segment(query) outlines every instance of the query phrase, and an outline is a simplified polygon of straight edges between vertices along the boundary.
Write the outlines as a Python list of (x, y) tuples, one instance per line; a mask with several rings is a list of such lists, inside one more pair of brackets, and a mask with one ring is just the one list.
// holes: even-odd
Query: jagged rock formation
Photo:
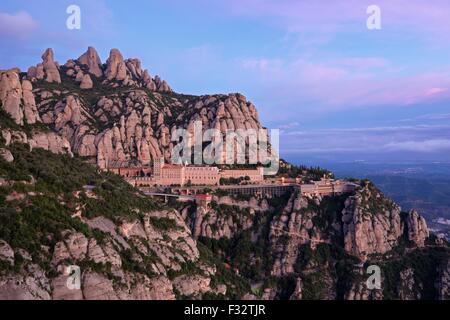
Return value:
[(420, 216), (416, 210), (411, 210), (408, 215), (406, 221), (408, 240), (412, 242), (419, 247), (423, 247), (425, 243), (425, 240), (429, 237), (429, 233), (425, 219), (421, 216)]
[(106, 78), (110, 81), (112, 80), (123, 81), (126, 79), (127, 75), (126, 70), (127, 72), (126, 67), (123, 57), (120, 52), (116, 49), (112, 49), (110, 52), (110, 55), (106, 63), (107, 64), (107, 68), (105, 72), (105, 74)]
[(380, 289), (369, 289), (366, 282), (367, 278), (364, 276), (365, 272), (364, 268), (357, 268), (354, 272), (357, 276), (355, 281), (353, 281), (349, 290), (345, 293), (344, 300), (383, 300), (383, 292), (382, 288)]
[[(418, 299), (423, 297), (424, 288), (423, 283), (424, 276), (414, 274), (423, 272), (423, 266), (414, 266), (401, 270), (396, 276), (399, 280), (386, 280), (384, 276), (391, 276), (397, 271), (388, 271), (391, 256), (406, 243), (413, 252), (417, 248), (424, 247), (428, 232), (426, 226), (416, 212), (402, 212), (397, 205), (387, 198), (369, 182), (361, 182), (361, 186), (353, 194), (331, 197), (304, 196), (299, 193), (292, 193), (280, 211), (276, 212), (271, 220), (259, 220), (257, 215), (248, 216), (244, 203), (238, 208), (239, 201), (226, 197), (215, 197), (215, 202), (233, 206), (238, 215), (226, 215), (226, 206), (218, 210), (217, 203), (208, 208), (198, 208), (191, 214), (187, 206), (181, 211), (196, 236), (217, 241), (223, 250), (218, 252), (226, 259), (235, 259), (242, 261), (235, 266), (243, 272), (253, 274), (267, 253), (270, 261), (266, 267), (266, 276), (289, 280), (289, 292), (281, 285), (260, 288), (260, 295), (248, 294), (244, 299), (301, 299), (322, 299), (379, 300), (384, 298), (383, 287), (386, 283), (394, 283), (395, 287), (389, 288), (387, 298)], [(367, 265), (389, 262), (381, 267), (381, 289), (368, 289), (366, 282), (368, 275), (361, 261), (366, 261)], [(253, 248), (243, 257), (229, 257), (230, 247), (223, 249), (223, 239), (230, 239), (229, 245), (238, 248), (241, 240), (243, 246)], [(337, 268), (346, 256), (351, 258), (347, 263), (347, 279), (342, 279)], [(268, 203), (261, 216), (270, 216), (273, 209)], [(251, 198), (247, 204), (257, 210), (259, 203)], [(257, 249), (261, 244), (265, 246), (261, 250), (262, 257), (256, 254)], [(394, 261), (403, 258), (403, 254), (399, 255)], [(440, 287), (446, 288), (445, 279)], [(260, 225), (258, 221), (264, 221), (265, 225)], [(405, 265), (409, 264), (411, 260), (406, 260)], [(419, 223), (420, 227), (411, 227)], [(415, 263), (420, 264), (421, 257)]]
[(290, 297), (290, 300), (301, 300), (303, 296), (302, 293), (302, 281), (300, 277), (299, 276), (296, 280), (295, 284), (295, 288), (293, 292)]
[(43, 53), (42, 58), (43, 62), (34, 67), (30, 67), (28, 70), (27, 75), (31, 80), (37, 79), (40, 80), (45, 79), (46, 82), (53, 83), (51, 82), (61, 83), (61, 79), (59, 71), (59, 66), (54, 60), (54, 54), (52, 49), (49, 48)]
[(93, 83), (90, 76), (88, 74), (84, 74), (80, 84), (80, 88), (83, 89), (92, 89), (93, 85)]
[(35, 131), (31, 133), (31, 136), (27, 136), (24, 132), (8, 129), (3, 129), (0, 127), (1, 132), (1, 136), (5, 142), (5, 146), (9, 146), (10, 144), (17, 143), (27, 144), (31, 150), (35, 148), (40, 148), (59, 154), (67, 154), (73, 156), (71, 150), (70, 143), (64, 138), (57, 134), (53, 132), (45, 132)]
[[(26, 263), (26, 271), (35, 273), (29, 276), (18, 275), (0, 278), (2, 289), (0, 293), (0, 299), (52, 299), (79, 300), (83, 299), (94, 300), (137, 299), (174, 299), (174, 287), (186, 296), (200, 295), (211, 290), (209, 283), (211, 278), (201, 275), (192, 276), (197, 280), (192, 282), (190, 277), (180, 276), (171, 281), (167, 277), (167, 270), (180, 270), (182, 264), (190, 261), (198, 263), (199, 254), (195, 242), (190, 236), (189, 231), (177, 214), (173, 212), (169, 217), (178, 219), (177, 226), (185, 230), (174, 229), (167, 234), (156, 229), (146, 220), (143, 225), (138, 222), (128, 223), (120, 225), (121, 236), (114, 232), (116, 227), (112, 221), (101, 219), (86, 222), (94, 228), (102, 228), (108, 235), (111, 230), (111, 237), (101, 244), (94, 238), (87, 238), (84, 234), (68, 230), (62, 233), (64, 240), (57, 243), (53, 249), (52, 266), (59, 274), (51, 279), (35, 264), (30, 261)], [(156, 260), (151, 266), (152, 276), (126, 271), (123, 267), (121, 251), (129, 249), (134, 243), (138, 249), (138, 254), (131, 257), (136, 263), (143, 263), (142, 259), (156, 253)], [(83, 264), (89, 263), (100, 266), (110, 266), (114, 281), (103, 274), (86, 267), (81, 276), (81, 287), (72, 289), (67, 286), (70, 277), (65, 271), (69, 266), (68, 260), (72, 264)], [(14, 250), (4, 241), (0, 241), (0, 258), (14, 265)], [(167, 217), (167, 212), (153, 212), (151, 217), (162, 216)], [(163, 235), (170, 238), (172, 242), (163, 242)], [(215, 269), (208, 268), (209, 276), (214, 275)], [(110, 230), (103, 228), (108, 225), (113, 226)], [(30, 256), (22, 251), (21, 255)], [(173, 246), (170, 250), (167, 245)], [(176, 251), (176, 246), (181, 249)]]
[(97, 77), (101, 77), (103, 74), (102, 68), (102, 64), (97, 52), (94, 47), (88, 47), (88, 48), (87, 52), (82, 55), (78, 58), (78, 62), (81, 64), (86, 65), (88, 68), (88, 72), (96, 76)]
[(229, 196), (214, 196), (211, 208), (197, 207), (193, 216), (188, 216), (189, 206), (185, 207), (182, 211), (183, 216), (191, 227), (194, 238), (203, 237), (212, 238), (218, 240), (222, 238), (230, 239), (237, 234), (252, 227), (255, 216), (258, 212), (267, 212), (269, 209), (266, 199), (259, 199), (255, 197), (251, 197), (248, 201), (234, 199)]
[(0, 284), (2, 288), (0, 292), (0, 300), (49, 300), (51, 296), (49, 295), (50, 285), (44, 271), (38, 265), (31, 263), (26, 268), (24, 274), (10, 274), (0, 278)]
[[(183, 128), (193, 133), (195, 121), (201, 121), (204, 131), (211, 128), (219, 129), (224, 134), (227, 130), (242, 129), (262, 129), (255, 106), (239, 94), (204, 96), (197, 97), (175, 94), (165, 81), (158, 76), (152, 78), (147, 70), (142, 70), (139, 59), (125, 59), (117, 49), (112, 49), (106, 64), (102, 65), (95, 48), (89, 47), (87, 51), (76, 60), (70, 60), (60, 68), (54, 60), (52, 49), (47, 49), (43, 55), (43, 63), (29, 69), (21, 86), (18, 72), (11, 71), (3, 74), (0, 95), (3, 107), (18, 124), (23, 124), (24, 117), (29, 124), (42, 120), (70, 143), (72, 152), (77, 155), (95, 157), (99, 167), (104, 168), (114, 163), (135, 160), (145, 165), (162, 156), (169, 160), (173, 148), (172, 137), (176, 129)], [(103, 93), (92, 93), (94, 86), (101, 86)], [(58, 89), (45, 83), (61, 83)], [(82, 91), (74, 91), (72, 83), (76, 83)], [(31, 81), (36, 86), (32, 92)], [(89, 96), (84, 95), (89, 92)]]
[(375, 253), (384, 253), (390, 250), (396, 246), (400, 237), (403, 233), (404, 227), (401, 220), (401, 208), (389, 199), (384, 198), (371, 184), (367, 184), (362, 190), (358, 191), (355, 195), (348, 198), (345, 203), (345, 207), (342, 218), (345, 248), (346, 251), (364, 260), (366, 256)]
[(273, 249), (274, 259), (271, 274), (276, 276), (280, 276), (294, 272), (294, 266), (297, 260), (299, 251), (298, 248), (303, 244), (308, 244), (315, 245), (324, 241), (318, 226), (313, 224), (313, 219), (319, 213), (313, 210), (308, 210), (309, 201), (314, 201), (319, 202), (319, 198), (311, 199), (304, 197), (297, 193), (293, 193), (290, 198), (282, 213), (273, 219), (270, 228), (270, 242)]
[(46, 50), (42, 56), (43, 63), (42, 63), (44, 71), (46, 75), (46, 78), (45, 78), (47, 82), (56, 82), (60, 84), (61, 80), (57, 64), (55, 63), (54, 58), (53, 50), (50, 48)]
[(439, 274), (438, 279), (436, 284), (438, 292), (438, 299), (441, 300), (450, 300), (450, 259), (449, 259), (445, 261), (439, 266)]
[[(52, 280), (53, 294), (53, 299), (114, 299), (174, 299), (173, 286), (186, 296), (192, 296), (205, 293), (210, 290), (209, 286), (205, 287), (177, 277), (171, 282), (167, 277), (167, 270), (180, 271), (182, 265), (189, 262), (198, 263), (199, 253), (195, 242), (190, 236), (190, 232), (179, 215), (175, 212), (162, 211), (149, 213), (142, 221), (123, 222), (117, 227), (111, 220), (100, 217), (85, 221), (91, 228), (103, 231), (112, 237), (101, 244), (94, 238), (88, 238), (81, 233), (64, 232), (65, 240), (57, 243), (53, 251), (52, 264), (57, 270), (64, 270), (68, 259), (76, 263), (87, 259), (97, 264), (111, 266), (111, 271), (115, 278), (114, 282), (103, 275), (92, 271), (88, 271), (82, 275), (82, 290), (68, 290), (66, 286), (67, 275), (62, 274)], [(138, 263), (144, 263), (143, 258), (153, 255), (155, 260), (151, 265), (151, 272), (156, 275), (151, 277), (143, 274), (134, 274), (123, 270), (123, 264), (120, 250), (129, 250), (131, 246), (136, 247), (139, 253), (131, 258)], [(164, 232), (154, 227), (150, 222), (151, 218), (159, 218), (170, 219), (176, 222), (174, 228)], [(207, 283), (211, 280), (207, 277), (196, 275), (198, 279)], [(210, 269), (210, 275), (214, 275), (214, 269)], [(171, 241), (164, 241), (167, 237)], [(119, 232), (115, 232), (118, 227)]]
[(6, 242), (2, 240), (0, 240), (0, 259), (13, 266), (14, 264), (14, 252), (10, 245)]
[(9, 150), (4, 148), (0, 148), (0, 157), (2, 157), (6, 162), (10, 162), (9, 163), (14, 161), (14, 157), (13, 156)]
[(18, 125), (23, 125), (25, 120), (29, 124), (33, 124), (40, 121), (40, 118), (37, 110), (34, 96), (32, 92), (33, 88), (31, 82), (27, 80), (20, 82), (18, 69), (14, 69), (0, 72), (0, 99), (4, 112), (5, 110)]
[[(48, 273), (30, 257), (37, 254), (11, 245), (6, 241), (0, 241), (0, 260), (11, 266), (17, 266), (21, 271), (0, 276), (0, 283), (5, 289), (0, 293), (0, 298), (41, 299), (170, 299), (183, 297), (200, 298), (210, 294), (223, 296), (233, 289), (226, 284), (217, 284), (217, 273), (223, 272), (223, 266), (203, 260), (196, 239), (221, 242), (221, 249), (217, 255), (232, 264), (233, 272), (258, 278), (256, 292), (243, 291), (239, 297), (247, 299), (383, 299), (382, 290), (369, 290), (366, 286), (366, 272), (359, 259), (367, 260), (367, 264), (394, 263), (403, 256), (393, 258), (392, 263), (388, 256), (382, 256), (386, 248), (376, 243), (388, 243), (386, 239), (379, 238), (379, 242), (373, 242), (377, 228), (365, 228), (367, 233), (356, 235), (357, 228), (345, 228), (349, 221), (360, 221), (362, 212), (372, 212), (364, 217), (364, 223), (375, 226), (384, 221), (372, 210), (374, 205), (390, 221), (400, 221), (399, 237), (388, 244), (394, 250), (404, 239), (409, 241), (410, 250), (426, 244), (418, 240), (428, 231), (422, 223), (420, 228), (409, 227), (412, 221), (421, 221), (416, 212), (402, 213), (372, 185), (365, 182), (354, 193), (335, 197), (307, 197), (293, 192), (283, 205), (269, 199), (253, 198), (245, 200), (215, 195), (212, 207), (191, 209), (186, 205), (179, 211), (163, 209), (140, 212), (139, 217), (133, 216), (133, 210), (129, 211), (130, 216), (110, 218), (102, 215), (90, 216), (88, 199), (98, 202), (108, 193), (82, 190), (74, 192), (68, 206), (72, 219), (77, 219), (87, 227), (83, 231), (66, 228), (57, 236), (50, 234), (51, 244), (44, 245), (39, 253), (43, 259), (48, 259), (52, 272)], [(427, 287), (422, 282), (428, 278), (420, 267), (404, 265), (397, 276), (400, 281), (383, 283), (395, 283), (395, 287), (388, 290), (388, 298), (421, 299)], [(437, 283), (436, 292), (442, 298), (446, 297), (448, 284), (446, 264), (442, 264), (438, 279), (429, 278)], [(6, 198), (6, 203), (29, 203), (38, 195), (34, 192), (26, 194), (19, 190), (10, 193)], [(71, 265), (81, 266), (80, 289), (69, 289), (67, 269)], [(371, 248), (363, 254), (352, 246), (346, 248), (344, 239), (354, 239), (357, 248)], [(13, 131), (7, 147), (14, 149), (14, 139), (28, 137)], [(222, 247), (226, 243), (241, 251), (235, 257), (229, 247)], [(275, 285), (259, 281), (269, 278), (278, 281)], [(15, 186), (15, 181), (4, 180), (1, 185)], [(426, 245), (418, 253), (427, 251)], [(342, 274), (345, 268), (350, 274)], [(420, 229), (419, 236), (413, 233)], [(15, 153), (13, 159), (21, 156)], [(239, 258), (240, 264), (233, 264)], [(34, 177), (30, 183), (36, 184)], [(60, 199), (64, 205), (67, 200)], [(391, 270), (386, 275), (392, 276)]]
[[(421, 298), (420, 291), (423, 287), (421, 283), (416, 284), (416, 280), (414, 278), (414, 270), (410, 268), (400, 271), (400, 280), (397, 288), (399, 297), (402, 300), (417, 300)], [(420, 288), (415, 288), (416, 285)]]

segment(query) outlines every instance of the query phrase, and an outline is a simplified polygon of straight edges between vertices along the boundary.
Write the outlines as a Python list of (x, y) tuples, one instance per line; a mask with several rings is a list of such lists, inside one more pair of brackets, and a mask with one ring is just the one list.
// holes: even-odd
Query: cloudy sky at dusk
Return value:
[[(119, 48), (125, 57), (138, 57), (151, 74), (160, 74), (178, 92), (196, 94), (241, 92), (258, 107), (261, 120), (266, 127), (282, 129), (281, 142), (282, 155), (292, 159), (405, 161), (450, 161), (450, 2), (446, 0), (326, 0), (307, 1), (281, 0), (115, 1), (111, 0), (83, 1), (16, 0), (0, 3), (0, 68), (20, 67), (25, 70), (38, 62), (44, 49), (51, 46), (59, 63), (80, 56), (89, 45), (95, 46), (104, 62), (111, 47)], [(381, 7), (382, 30), (368, 30), (366, 26), (366, 9), (371, 3)], [(67, 6), (75, 3), (81, 7), (81, 30), (66, 29)]]

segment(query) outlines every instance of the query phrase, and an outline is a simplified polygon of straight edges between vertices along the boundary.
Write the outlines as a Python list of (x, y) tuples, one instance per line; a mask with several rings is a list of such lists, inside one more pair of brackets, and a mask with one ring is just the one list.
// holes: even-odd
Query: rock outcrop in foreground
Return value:
[[(33, 286), (26, 286), (27, 280), (20, 276), (13, 276), (3, 279), (3, 287), (7, 289), (1, 291), (0, 298), (24, 298), (32, 296), (47, 299), (62, 299), (66, 300), (91, 299), (100, 300), (123, 299), (175, 299), (174, 286), (183, 288), (182, 292), (187, 292), (186, 296), (194, 296), (211, 290), (210, 285), (210, 278), (202, 275), (196, 275), (196, 281), (201, 281), (201, 286), (191, 282), (188, 276), (175, 277), (172, 282), (168, 279), (167, 270), (179, 271), (184, 264), (197, 262), (201, 266), (198, 249), (188, 230), (178, 214), (174, 212), (153, 212), (145, 217), (142, 222), (138, 221), (127, 222), (116, 226), (111, 220), (101, 217), (83, 221), (93, 230), (98, 230), (107, 235), (108, 239), (100, 241), (94, 238), (86, 236), (82, 233), (69, 230), (63, 231), (61, 241), (57, 242), (52, 250), (51, 267), (62, 274), (50, 279), (41, 271), (29, 279), (28, 283), (34, 282)], [(149, 264), (148, 274), (142, 274), (126, 270), (123, 259), (123, 251), (128, 250), (133, 246), (137, 248), (136, 255), (130, 258), (138, 265), (145, 264), (143, 259), (151, 255), (154, 262)], [(88, 263), (100, 269), (108, 267), (106, 274), (90, 268), (81, 273), (81, 287), (73, 289), (66, 285), (71, 282), (69, 276), (65, 271), (71, 266)], [(174, 229), (163, 232), (151, 225), (150, 218), (162, 217), (175, 221)], [(5, 243), (9, 248), (3, 250), (9, 262), (14, 265), (14, 251)], [(38, 271), (40, 266), (34, 265), (31, 260), (27, 267)], [(214, 268), (203, 266), (212, 276), (215, 272)], [(171, 242), (162, 241), (164, 237), (169, 237)], [(27, 256), (31, 256), (27, 252), (21, 252)], [(115, 232), (118, 227), (119, 233)]]
[[(199, 207), (193, 212), (189, 206), (182, 208), (182, 213), (195, 236), (227, 261), (232, 261), (239, 271), (253, 279), (253, 287), (259, 288), (259, 295), (247, 294), (245, 299), (331, 299), (370, 300), (389, 299), (435, 299), (446, 296), (448, 276), (445, 270), (449, 254), (448, 246), (438, 241), (428, 248), (429, 234), (425, 220), (415, 211), (403, 212), (400, 207), (385, 197), (371, 182), (361, 181), (361, 185), (354, 193), (331, 197), (309, 196), (293, 193), (284, 199), (285, 203), (280, 207), (278, 202), (253, 196), (245, 201), (228, 196), (216, 196), (210, 208)], [(371, 265), (380, 266), (382, 273), (381, 288), (369, 289), (366, 282), (369, 275), (366, 267)], [(267, 282), (269, 277), (281, 281), (275, 284)], [(261, 277), (267, 280), (261, 285)], [(435, 289), (435, 281), (440, 283)]]
[[(95, 168), (65, 154), (55, 154), (39, 149), (31, 151), (28, 146), (20, 143), (10, 143), (2, 149), (10, 152), (13, 161), (0, 159), (0, 184), (2, 207), (0, 224), (0, 299), (54, 299), (75, 300), (150, 299), (201, 298), (206, 294), (226, 294), (228, 285), (226, 278), (220, 279), (217, 265), (201, 255), (198, 244), (180, 213), (176, 210), (161, 206), (139, 193), (119, 178), (106, 173), (99, 174)], [(87, 182), (91, 184), (91, 188), (86, 187)]]

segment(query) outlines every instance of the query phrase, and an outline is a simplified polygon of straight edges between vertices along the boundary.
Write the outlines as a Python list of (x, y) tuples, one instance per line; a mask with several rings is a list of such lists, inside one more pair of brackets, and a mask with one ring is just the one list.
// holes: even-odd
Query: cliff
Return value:
[[(248, 280), (253, 290), (245, 295), (246, 299), (411, 299), (438, 299), (446, 296), (448, 284), (447, 263), (450, 252), (447, 244), (430, 236), (425, 220), (415, 211), (403, 212), (400, 207), (386, 197), (369, 181), (359, 181), (360, 185), (354, 193), (335, 196), (305, 196), (295, 192), (281, 198), (263, 199), (251, 197), (243, 207), (240, 199), (227, 198), (227, 205), (220, 205), (223, 197), (217, 196), (210, 209), (200, 208), (193, 210), (184, 209), (191, 229), (207, 247)], [(367, 288), (366, 281), (369, 275), (366, 270), (371, 264), (381, 268), (381, 288), (372, 290)]]
[[(93, 167), (67, 155), (54, 154), (42, 149), (29, 150), (27, 145), (17, 143), (7, 146), (13, 161), (0, 160), (0, 200), (1, 204), (0, 233), (0, 299), (151, 299), (200, 298), (207, 294), (236, 297), (233, 281), (242, 281), (227, 270), (219, 269), (215, 262), (208, 258), (207, 250), (198, 243), (178, 211), (154, 202), (114, 175), (106, 173), (100, 173)], [(71, 279), (71, 265), (79, 269), (79, 278)]]

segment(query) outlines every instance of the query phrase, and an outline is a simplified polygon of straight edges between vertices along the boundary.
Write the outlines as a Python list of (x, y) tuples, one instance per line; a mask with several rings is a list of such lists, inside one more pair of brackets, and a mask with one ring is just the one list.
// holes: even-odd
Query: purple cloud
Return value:
[(20, 11), (14, 14), (11, 14), (3, 12), (0, 12), (0, 37), (21, 38), (26, 38), (30, 36), (32, 32), (38, 28), (38, 24), (28, 12)]
[(351, 57), (338, 60), (322, 61), (313, 61), (302, 59), (291, 61), (281, 59), (251, 58), (240, 61), (242, 67), (251, 74), (251, 78), (259, 81), (260, 85), (270, 89), (272, 95), (276, 96), (274, 100), (281, 96), (289, 96), (292, 102), (315, 101), (327, 110), (336, 110), (364, 106), (383, 106), (388, 105), (405, 106), (423, 102), (436, 101), (449, 98), (450, 78), (450, 69), (441, 67), (439, 71), (409, 75), (401, 75), (385, 59), (373, 57), (366, 58), (360, 57)]
[(392, 32), (400, 31), (406, 33), (422, 34), (427, 40), (432, 39), (438, 40), (449, 39), (450, 29), (450, 2), (443, 0), (376, 0), (338, 0), (316, 1), (280, 0), (249, 0), (245, 1), (235, 0), (228, 0), (222, 3), (223, 8), (228, 9), (230, 14), (263, 19), (271, 23), (275, 20), (279, 27), (283, 28), (289, 33), (293, 33), (321, 35), (319, 39), (329, 39), (339, 32), (366, 32), (366, 20), (368, 16), (366, 10), (369, 5), (377, 4), (381, 9), (382, 27)]

